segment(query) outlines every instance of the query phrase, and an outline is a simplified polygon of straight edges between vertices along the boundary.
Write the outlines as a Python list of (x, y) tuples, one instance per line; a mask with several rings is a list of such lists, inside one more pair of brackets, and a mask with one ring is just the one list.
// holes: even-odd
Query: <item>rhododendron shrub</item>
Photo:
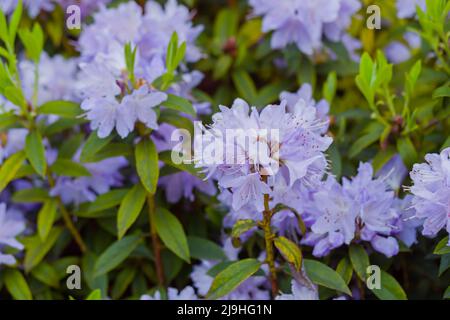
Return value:
[[(366, 0), (249, 0), (222, 2), (166, 0), (128, 1), (5, 0), (0, 3), (0, 299), (72, 299), (198, 300), (207, 299), (246, 300), (450, 299), (450, 49), (450, 0), (398, 0), (388, 5), (380, 0), (372, 3), (382, 8), (380, 29), (372, 28)], [(79, 286), (75, 288), (66, 277), (74, 270), (81, 270)], [(78, 13), (79, 30), (66, 23)]]

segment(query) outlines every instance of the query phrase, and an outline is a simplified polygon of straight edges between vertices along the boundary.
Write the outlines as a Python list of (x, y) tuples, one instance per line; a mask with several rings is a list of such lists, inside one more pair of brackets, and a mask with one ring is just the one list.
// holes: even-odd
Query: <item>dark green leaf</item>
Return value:
[(123, 200), (119, 208), (117, 218), (117, 222), (118, 238), (121, 239), (136, 220), (144, 205), (146, 197), (146, 192), (144, 188), (140, 184), (136, 184), (126, 195)]

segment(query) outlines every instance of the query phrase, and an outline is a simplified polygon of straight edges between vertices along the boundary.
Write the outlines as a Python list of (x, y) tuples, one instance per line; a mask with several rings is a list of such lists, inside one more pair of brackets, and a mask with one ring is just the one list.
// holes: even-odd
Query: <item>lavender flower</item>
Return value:
[(284, 0), (276, 2), (268, 0), (249, 0), (250, 4), (253, 8), (254, 14), (263, 17), (263, 32), (273, 31), (271, 42), (272, 48), (277, 49), (286, 47), (288, 44), (293, 43), (304, 53), (308, 55), (313, 55), (314, 51), (322, 48), (323, 44), (323, 37), (335, 42), (341, 40), (346, 28), (350, 25), (352, 16), (360, 9), (361, 5), (358, 0), (334, 0), (330, 1), (320, 0)]
[[(297, 182), (301, 183), (312, 184), (320, 180), (326, 168), (326, 161), (323, 153), (331, 143), (331, 138), (321, 135), (328, 123), (318, 118), (316, 108), (308, 104), (301, 98), (290, 113), (286, 110), (287, 102), (283, 100), (280, 105), (270, 105), (259, 111), (254, 107), (250, 108), (246, 102), (240, 99), (236, 99), (231, 108), (220, 106), (221, 111), (213, 116), (213, 123), (209, 129), (204, 128), (204, 135), (198, 139), (196, 144), (197, 152), (200, 144), (203, 148), (198, 153), (197, 166), (205, 168), (209, 175), (217, 179), (220, 187), (231, 191), (232, 197), (232, 208), (237, 211), (246, 205), (251, 205), (259, 211), (263, 210), (263, 194), (272, 194), (276, 178), (285, 179), (286, 184), (291, 187)], [(215, 149), (213, 155), (206, 151), (211, 148)], [(230, 133), (237, 134), (232, 137), (227, 137)], [(219, 149), (214, 147), (220, 145)]]
[(435, 237), (440, 230), (445, 228), (449, 234), (450, 232), (450, 148), (446, 148), (439, 154), (434, 153), (425, 155), (426, 163), (415, 164), (410, 174), (413, 184), (409, 190), (413, 194), (412, 205), (416, 212), (416, 217), (420, 219), (424, 219), (422, 234), (431, 237)]
[(316, 219), (311, 228), (311, 232), (301, 241), (305, 244), (314, 246), (313, 255), (318, 256), (324, 256), (331, 250), (345, 244), (350, 244), (358, 235), (361, 240), (371, 242), (373, 248), (389, 257), (398, 253), (398, 243), (392, 236), (396, 231), (395, 223), (400, 214), (394, 209), (394, 192), (390, 190), (384, 178), (373, 179), (373, 169), (369, 163), (361, 163), (358, 170), (358, 175), (351, 180), (343, 179), (342, 185), (330, 176), (322, 187), (313, 196), (315, 203), (315, 210), (311, 213), (316, 215)]
[(13, 209), (7, 210), (6, 203), (0, 203), (0, 264), (12, 265), (16, 263), (15, 257), (11, 254), (6, 254), (1, 251), (5, 246), (13, 248), (20, 250), (23, 250), (24, 246), (20, 242), (16, 240), (16, 237), (22, 233), (25, 229), (25, 223), (23, 218), (21, 214), (17, 211)]
[(392, 190), (398, 190), (401, 186), (403, 181), (406, 177), (408, 173), (408, 170), (404, 164), (402, 159), (400, 155), (396, 154), (376, 173), (376, 177), (383, 177), (388, 185)]
[(66, 8), (74, 4), (80, 7), (81, 15), (83, 17), (89, 16), (91, 13), (95, 11), (103, 5), (105, 5), (112, 1), (113, 0), (78, 0), (74, 2), (73, 0), (55, 0), (64, 10), (64, 12), (66, 12)]
[(7, 131), (4, 141), (5, 144), (2, 143), (2, 139), (0, 139), (0, 164), (6, 159), (11, 156), (11, 155), (24, 149), (25, 139), (28, 133), (28, 129), (11, 129)]

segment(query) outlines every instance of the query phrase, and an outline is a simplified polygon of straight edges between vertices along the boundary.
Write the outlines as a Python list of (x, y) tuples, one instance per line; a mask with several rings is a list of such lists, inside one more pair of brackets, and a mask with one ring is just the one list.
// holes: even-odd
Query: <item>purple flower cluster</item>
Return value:
[(371, 165), (367, 163), (361, 163), (358, 170), (358, 174), (350, 180), (344, 178), (340, 185), (333, 177), (329, 177), (317, 192), (313, 193), (313, 201), (314, 209), (311, 213), (314, 217), (315, 222), (311, 225), (311, 231), (302, 239), (302, 243), (314, 246), (313, 254), (320, 257), (326, 255), (333, 249), (345, 244), (349, 244), (353, 241), (361, 240), (370, 242), (373, 248), (389, 257), (397, 254), (399, 249), (398, 242), (393, 236), (398, 228), (394, 225), (399, 218), (399, 212), (394, 208), (395, 196), (394, 192), (389, 190), (389, 187), (384, 178), (373, 179), (373, 170)]
[(268, 32), (273, 31), (271, 42), (272, 48), (276, 49), (285, 48), (288, 44), (293, 43), (305, 54), (310, 55), (323, 47), (324, 38), (334, 42), (342, 41), (345, 31), (351, 23), (352, 16), (361, 8), (361, 4), (359, 0), (283, 0), (279, 1), (265, 0), (251, 0), (249, 1), (255, 15), (263, 17), (262, 32)]
[(324, 134), (328, 125), (325, 115), (326, 111), (323, 103), (316, 106), (311, 99), (310, 93), (304, 97), (301, 89), (297, 95), (282, 94), (289, 100), (282, 100), (279, 105), (269, 105), (259, 111), (256, 107), (250, 107), (244, 100), (236, 99), (231, 108), (220, 106), (220, 112), (213, 115), (213, 124), (207, 128), (203, 128), (203, 135), (195, 143), (197, 166), (205, 169), (209, 177), (213, 177), (218, 180), (218, 184), (223, 192), (223, 200), (228, 199), (229, 203), (234, 211), (244, 211), (248, 213), (253, 211), (262, 212), (264, 208), (264, 193), (274, 196), (282, 190), (295, 188), (296, 184), (311, 185), (319, 183), (327, 167), (327, 163), (324, 153), (333, 140)]
[[(153, 108), (159, 105), (167, 99), (166, 93), (156, 91), (151, 87), (151, 83), (165, 72), (165, 55), (170, 38), (173, 32), (177, 32), (180, 41), (186, 41), (186, 61), (191, 62), (198, 60), (201, 56), (200, 52), (194, 42), (201, 30), (202, 26), (192, 27), (190, 12), (184, 7), (171, 0), (164, 9), (157, 3), (153, 1), (147, 2), (145, 15), (140, 6), (133, 2), (124, 3), (115, 8), (103, 8), (94, 15), (94, 23), (89, 25), (84, 28), (79, 40), (78, 45), (81, 55), (81, 72), (79, 76), (79, 93), (82, 100), (81, 108), (86, 111), (86, 116), (91, 122), (92, 129), (97, 130), (100, 138), (108, 136), (115, 128), (122, 139), (134, 130), (134, 125), (138, 121), (153, 129), (157, 129), (157, 117)], [(131, 43), (133, 47), (137, 47), (137, 53), (134, 67), (138, 85), (130, 83), (130, 76), (126, 71), (124, 47), (127, 43)], [(201, 80), (201, 75), (196, 74), (182, 76), (184, 83), (170, 89), (169, 92), (180, 92), (185, 96), (189, 96), (191, 88)], [(199, 104), (200, 108), (206, 106)]]
[(415, 216), (420, 219), (424, 219), (422, 235), (432, 237), (436, 236), (439, 231), (445, 229), (450, 234), (450, 148), (446, 148), (439, 154), (434, 153), (425, 155), (426, 163), (415, 164), (410, 174), (413, 184), (409, 189), (413, 196), (411, 203), (416, 212)]
[[(34, 18), (39, 14), (41, 10), (46, 11), (51, 11), (54, 6), (54, 0), (22, 0), (24, 8), (26, 9), (30, 17)], [(18, 0), (2, 0), (0, 3), (0, 9), (7, 14), (12, 13), (18, 4)]]

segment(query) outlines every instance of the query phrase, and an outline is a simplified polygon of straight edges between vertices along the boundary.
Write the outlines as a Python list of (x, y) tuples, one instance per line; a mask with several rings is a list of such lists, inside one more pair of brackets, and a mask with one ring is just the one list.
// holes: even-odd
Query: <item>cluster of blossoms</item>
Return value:
[(425, 159), (428, 163), (415, 164), (410, 174), (413, 184), (409, 190), (413, 195), (411, 202), (416, 212), (416, 217), (424, 219), (422, 235), (433, 237), (443, 228), (450, 234), (450, 148), (446, 148), (439, 154), (430, 154), (426, 155)]
[(197, 138), (194, 149), (196, 149), (196, 165), (205, 169), (209, 177), (213, 177), (218, 180), (219, 187), (225, 191), (223, 195), (229, 195), (231, 205), (234, 211), (261, 212), (264, 210), (264, 194), (275, 196), (279, 191), (278, 186), (284, 185), (290, 188), (297, 184), (313, 185), (318, 183), (326, 170), (327, 162), (324, 153), (333, 140), (324, 134), (328, 125), (327, 121), (320, 117), (320, 109), (301, 98), (293, 104), (292, 96), (289, 100), (284, 100), (278, 105), (269, 105), (260, 111), (255, 107), (250, 108), (246, 102), (240, 99), (235, 100), (231, 108), (220, 106), (220, 112), (212, 115), (213, 123), (207, 128), (203, 128), (203, 134)]
[(308, 55), (312, 55), (316, 51), (322, 49), (324, 44), (325, 39), (334, 42), (342, 41), (344, 45), (352, 52), (355, 47), (354, 39), (344, 32), (350, 26), (352, 17), (361, 8), (361, 4), (359, 0), (286, 0), (279, 1), (263, 0), (250, 0), (254, 15), (263, 16), (263, 21), (262, 28), (263, 32), (268, 32), (273, 31), (271, 42), (272, 49), (280, 49), (285, 47), (291, 43), (295, 44), (302, 52)]
[[(153, 108), (159, 105), (167, 99), (167, 93), (155, 90), (151, 85), (153, 81), (164, 74), (166, 70), (165, 61), (165, 56), (171, 35), (176, 32), (180, 40), (186, 42), (186, 62), (196, 62), (201, 56), (200, 52), (194, 44), (195, 39), (202, 30), (202, 26), (194, 27), (190, 21), (191, 16), (186, 7), (177, 5), (176, 1), (169, 1), (164, 10), (157, 2), (151, 1), (146, 4), (145, 15), (140, 6), (133, 2), (121, 4), (116, 8), (103, 8), (93, 16), (95, 22), (84, 28), (78, 43), (81, 59), (79, 81), (79, 93), (82, 100), (81, 106), (86, 112), (86, 116), (91, 122), (92, 129), (98, 129), (98, 135), (102, 138), (108, 136), (115, 127), (119, 135), (123, 138), (133, 131), (135, 123), (139, 121), (152, 129), (158, 129), (157, 116)], [(130, 75), (126, 71), (126, 63), (124, 47), (128, 44), (137, 49), (134, 71), (137, 81), (131, 83)], [(182, 79), (198, 83), (197, 78), (193, 76), (186, 76)], [(189, 83), (183, 86), (193, 87)], [(184, 90), (178, 87), (172, 90)]]
[(358, 174), (351, 180), (344, 178), (341, 186), (332, 176), (327, 179), (317, 192), (312, 195), (312, 209), (310, 213), (313, 217), (314, 222), (311, 226), (311, 231), (302, 239), (302, 243), (314, 246), (313, 254), (320, 257), (328, 254), (331, 250), (344, 244), (348, 244), (358, 239), (370, 242), (373, 248), (389, 257), (397, 254), (399, 249), (398, 242), (393, 236), (397, 230), (396, 221), (400, 219), (399, 212), (394, 208), (395, 198), (394, 191), (390, 191), (384, 177), (373, 179), (373, 170), (371, 165), (367, 163), (361, 163), (358, 170)]

